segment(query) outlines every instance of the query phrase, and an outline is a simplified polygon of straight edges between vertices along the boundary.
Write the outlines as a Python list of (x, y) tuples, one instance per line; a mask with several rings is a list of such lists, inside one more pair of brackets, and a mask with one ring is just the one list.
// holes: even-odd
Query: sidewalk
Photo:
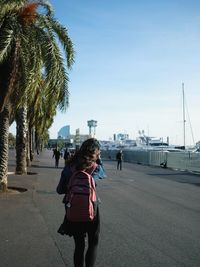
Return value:
[[(55, 190), (64, 162), (62, 158), (60, 161), (60, 168), (55, 169), (51, 151), (47, 151), (38, 156), (36, 155), (31, 167), (28, 169), (29, 175), (20, 176), (14, 174), (15, 166), (15, 156), (13, 150), (9, 159), (9, 169), (8, 186), (27, 189), (27, 191), (22, 193), (18, 192), (0, 195), (0, 256), (0, 266), (5, 267), (27, 267), (31, 266), (46, 267), (57, 267), (70, 266), (64, 257), (59, 247), (63, 245), (63, 251), (66, 244), (66, 240), (64, 240), (57, 234), (57, 230), (63, 218), (64, 212), (64, 208), (62, 211), (61, 197), (56, 194)], [(58, 240), (60, 244), (57, 246)]]

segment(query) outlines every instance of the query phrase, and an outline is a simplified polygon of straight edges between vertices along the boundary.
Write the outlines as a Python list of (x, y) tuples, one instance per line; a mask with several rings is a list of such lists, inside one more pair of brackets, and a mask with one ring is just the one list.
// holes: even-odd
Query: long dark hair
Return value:
[(92, 164), (96, 161), (96, 157), (95, 159), (94, 155), (96, 151), (96, 150), (100, 150), (100, 144), (98, 140), (94, 138), (90, 138), (83, 142), (79, 150), (77, 150), (75, 154), (67, 163), (71, 165), (75, 165), (76, 169), (81, 170), (87, 169), (88, 168), (92, 166)]

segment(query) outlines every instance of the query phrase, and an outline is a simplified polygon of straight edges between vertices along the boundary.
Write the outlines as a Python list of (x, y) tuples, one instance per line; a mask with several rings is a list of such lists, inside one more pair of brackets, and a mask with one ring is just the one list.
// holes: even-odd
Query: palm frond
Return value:
[(0, 33), (0, 64), (2, 64), (6, 59), (10, 53), (11, 51), (12, 46), (11, 44), (13, 43), (14, 37), (13, 30), (11, 29), (5, 28), (7, 29), (2, 29)]
[(43, 7), (44, 7), (46, 11), (47, 11), (46, 16), (53, 16), (54, 14), (52, 6), (49, 2), (45, 1), (41, 1), (43, 0), (39, 1), (38, 0), (38, 4)]
[[(27, 96), (28, 101), (32, 99), (34, 96), (34, 92), (35, 88), (37, 88), (39, 83), (41, 80), (42, 73), (41, 75), (42, 63), (40, 54), (40, 48), (39, 44), (34, 40), (38, 40), (35, 38), (35, 34), (34, 30), (30, 31), (27, 29), (28, 30), (24, 32), (23, 37), (21, 35), (21, 42), (23, 49), (21, 52), (21, 72), (23, 73), (23, 77), (21, 77), (21, 87), (24, 94), (21, 94), (21, 99), (22, 103), (24, 101), (24, 97)], [(31, 47), (30, 45), (31, 42)]]
[(67, 86), (68, 78), (64, 65), (62, 56), (58, 46), (53, 35), (52, 36), (50, 32), (47, 32), (39, 30), (38, 33), (38, 37), (40, 41), (40, 43), (43, 42), (43, 44), (41, 47), (41, 52), (44, 65), (45, 73), (45, 77), (46, 83), (48, 87), (49, 94), (54, 95), (56, 94), (60, 96), (63, 91), (66, 96), (65, 103), (64, 107), (68, 104), (67, 100), (68, 96), (68, 88)]
[(66, 58), (67, 58), (67, 64), (68, 68), (71, 68), (74, 62), (74, 56), (75, 52), (74, 50), (74, 46), (71, 40), (68, 35), (68, 30), (64, 27), (57, 21), (53, 19), (51, 20), (53, 31), (57, 34), (58, 38), (62, 45), (64, 49)]
[(74, 46), (71, 40), (68, 35), (68, 30), (52, 17), (47, 19), (47, 18), (43, 16), (44, 23), (48, 30), (58, 37), (58, 40), (61, 44), (63, 48), (67, 62), (67, 67), (70, 68), (71, 68), (74, 62), (74, 56), (75, 52), (74, 50)]
[(41, 93), (37, 96), (43, 101), (38, 101), (38, 103), (35, 107), (34, 114), (34, 126), (36, 127), (38, 134), (39, 132), (42, 136), (44, 132), (47, 131), (53, 122), (53, 117), (55, 116), (56, 112), (56, 101), (52, 97), (48, 96), (42, 91), (39, 92)]
[(9, 13), (9, 14), (15, 12), (19, 10), (24, 6), (27, 1), (27, 0), (0, 0), (0, 8), (1, 6), (0, 16), (3, 16)]
[[(56, 24), (59, 31), (59, 36), (56, 32), (56, 37), (55, 35), (55, 31), (53, 27), (51, 27), (52, 23), (50, 23), (48, 19), (44, 16), (40, 16), (39, 20), (40, 24), (47, 30), (45, 32), (47, 40), (46, 39), (47, 46), (41, 46), (45, 47), (44, 54), (44, 58), (46, 58), (45, 62), (47, 62), (46, 68), (47, 74), (46, 78), (52, 77), (52, 73), (47, 70), (52, 70), (51, 61), (54, 65), (53, 70), (57, 70), (53, 77), (57, 76), (56, 82), (57, 83), (50, 83), (48, 87), (52, 88), (54, 95), (57, 91), (58, 97), (58, 104), (61, 111), (65, 111), (68, 106), (69, 102), (68, 79), (68, 73), (66, 72), (65, 61), (62, 55), (62, 50), (59, 49), (58, 42), (59, 38), (55, 38), (58, 37), (62, 37), (61, 43), (64, 44), (65, 50), (66, 48), (65, 54), (67, 61), (67, 67), (71, 67), (74, 60), (74, 54), (73, 45), (64, 28), (62, 28), (60, 24)], [(44, 39), (44, 34), (42, 34), (42, 38)]]

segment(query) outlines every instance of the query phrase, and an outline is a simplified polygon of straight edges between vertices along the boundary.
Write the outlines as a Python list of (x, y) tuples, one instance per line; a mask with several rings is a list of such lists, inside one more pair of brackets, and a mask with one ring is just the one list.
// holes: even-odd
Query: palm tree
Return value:
[[(67, 68), (70, 69), (74, 61), (74, 52), (72, 42), (68, 35), (67, 29), (55, 20), (51, 5), (41, 0), (40, 1), (30, 2), (26, 0), (10, 0), (8, 5), (7, 1), (0, 0), (1, 11), (0, 12), (0, 113), (0, 149), (3, 148), (5, 153), (0, 160), (0, 186), (6, 188), (6, 176), (8, 152), (7, 144), (8, 126), (4, 124), (4, 116), (9, 116), (9, 105), (12, 101), (12, 107), (16, 108), (20, 106), (33, 96), (42, 78), (45, 78), (45, 84), (43, 89), (47, 95), (56, 101), (61, 110), (65, 110), (68, 104), (68, 79)], [(42, 10), (37, 8), (42, 6)]]
[(9, 124), (9, 108), (5, 107), (3, 111), (3, 112), (0, 113), (0, 152), (1, 150), (0, 157), (0, 190), (5, 191), (7, 190), (7, 172), (8, 154), (8, 138), (9, 132), (8, 134)]
[[(29, 132), (29, 136), (31, 136), (31, 131), (32, 133), (34, 128), (35, 135), (37, 140), (35, 141), (37, 148), (38, 151), (40, 146), (41, 145), (42, 145), (40, 141), (43, 140), (47, 141), (46, 139), (48, 135), (48, 130), (52, 124), (53, 122), (53, 118), (56, 114), (56, 110), (58, 103), (57, 95), (55, 94), (54, 98), (53, 98), (44, 90), (43, 89), (45, 81), (46, 80), (42, 80), (40, 84), (40, 87), (37, 88), (35, 95), (33, 99), (28, 101), (28, 110)], [(32, 149), (32, 145), (30, 145), (30, 150)]]
[(27, 119), (27, 108), (24, 104), (24, 107), (19, 108), (16, 113), (16, 137), (16, 174), (26, 174), (27, 172), (27, 138), (28, 128)]

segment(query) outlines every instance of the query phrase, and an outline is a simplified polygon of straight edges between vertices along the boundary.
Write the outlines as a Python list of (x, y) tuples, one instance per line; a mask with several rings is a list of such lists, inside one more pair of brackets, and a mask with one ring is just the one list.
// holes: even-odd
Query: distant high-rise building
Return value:
[(58, 139), (69, 139), (70, 137), (70, 127), (71, 126), (67, 125), (63, 127), (58, 131)]
[(121, 141), (128, 140), (129, 139), (129, 135), (124, 133), (117, 133), (119, 134), (114, 134), (114, 141)]

